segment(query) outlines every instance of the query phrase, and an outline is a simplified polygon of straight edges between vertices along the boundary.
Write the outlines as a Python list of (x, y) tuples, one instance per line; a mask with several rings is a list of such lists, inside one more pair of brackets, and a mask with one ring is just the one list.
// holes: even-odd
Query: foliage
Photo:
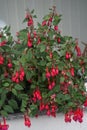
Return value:
[(27, 22), (27, 27), (17, 32), (17, 40), (14, 40), (10, 32), (10, 28), (6, 27), (1, 31), (0, 38), (0, 95), (0, 114), (5, 117), (7, 117), (9, 113), (13, 113), (17, 110), (24, 113), (25, 125), (29, 127), (31, 124), (28, 116), (36, 116), (40, 114), (40, 113), (44, 113), (49, 116), (51, 115), (55, 117), (57, 112), (61, 112), (65, 113), (65, 122), (71, 122), (71, 118), (76, 121), (82, 122), (83, 112), (83, 106), (87, 107), (87, 96), (86, 89), (84, 85), (84, 78), (86, 74), (85, 68), (87, 68), (86, 63), (86, 58), (82, 57), (80, 48), (78, 44), (78, 40), (73, 38), (69, 36), (62, 36), (61, 32), (58, 27), (58, 25), (61, 20), (61, 15), (57, 14), (54, 6), (50, 11), (48, 15), (44, 16), (42, 23), (38, 23), (36, 29), (34, 26), (34, 22), (33, 17), (37, 17), (34, 15), (34, 11), (29, 12), (29, 11), (26, 12), (26, 16), (23, 22)]

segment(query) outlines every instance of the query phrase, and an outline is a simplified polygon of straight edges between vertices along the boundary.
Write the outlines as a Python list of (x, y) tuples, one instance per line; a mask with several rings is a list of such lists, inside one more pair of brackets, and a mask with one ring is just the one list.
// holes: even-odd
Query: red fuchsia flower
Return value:
[(87, 98), (84, 103), (84, 106), (87, 107)]
[(8, 73), (6, 70), (4, 73), (4, 77), (7, 78), (9, 74)]
[(70, 70), (71, 76), (74, 76), (75, 75), (74, 71), (74, 67), (71, 67)]
[(46, 67), (46, 77), (48, 80), (51, 76), (50, 72), (49, 71), (48, 67)]
[(3, 65), (4, 63), (4, 59), (2, 55), (0, 55), (0, 65)]
[(5, 41), (0, 42), (0, 46), (2, 46), (6, 45), (7, 41), (3, 40)]
[(1, 125), (1, 130), (8, 130), (9, 126), (10, 125), (6, 124), (6, 120), (7, 119), (3, 118), (4, 123), (5, 124)]
[(47, 24), (49, 26), (51, 26), (52, 20), (54, 18), (50, 17)]
[(71, 122), (71, 115), (68, 113), (66, 113), (65, 116), (65, 122)]
[(50, 76), (50, 72), (46, 72), (46, 77), (47, 79), (50, 78), (51, 74)]
[(56, 83), (55, 82), (55, 81), (52, 81), (51, 83), (53, 89)]
[(49, 105), (47, 103), (45, 106), (46, 111), (47, 110), (49, 109)]
[(29, 32), (28, 31), (27, 38), (28, 36), (28, 41), (31, 37), (31, 36)]
[(16, 36), (19, 36), (20, 33), (18, 32), (16, 32)]
[(27, 46), (30, 48), (32, 47), (32, 43), (31, 40), (28, 40)]
[(47, 22), (45, 19), (42, 23), (42, 26), (44, 26), (48, 23)]
[(60, 43), (61, 41), (60, 37), (59, 39), (58, 37), (57, 42)]
[(15, 72), (15, 74), (13, 74), (12, 79), (13, 82), (19, 83), (19, 82), (24, 80), (25, 73), (23, 68), (21, 66), (20, 70)]
[(48, 109), (46, 113), (47, 116), (50, 116), (51, 115), (51, 111)]
[(38, 89), (34, 91), (33, 94), (33, 99), (36, 100), (41, 100), (42, 98), (41, 93), (39, 89)]
[(31, 122), (28, 116), (26, 115), (24, 115), (24, 122), (25, 126), (30, 127), (31, 126)]
[(2, 130), (2, 125), (0, 121), (0, 130)]
[(52, 84), (49, 84), (48, 87), (49, 90), (52, 90), (53, 89)]
[(50, 17), (49, 20), (51, 23), (53, 18), (51, 17)]
[(71, 57), (71, 54), (68, 52), (66, 52), (65, 57), (68, 61)]
[(53, 67), (51, 70), (51, 75), (52, 77), (56, 76), (56, 69)]
[(52, 90), (55, 86), (55, 81), (53, 81), (49, 83), (48, 88), (50, 90)]
[(31, 17), (28, 21), (27, 25), (30, 26), (34, 25), (33, 24), (33, 19)]
[(7, 64), (8, 68), (12, 68), (12, 66), (13, 66), (11, 62)]
[(43, 102), (41, 102), (40, 105), (39, 110), (42, 111), (45, 109), (45, 106)]
[(60, 86), (61, 91), (63, 91), (63, 94), (67, 94), (68, 92), (69, 83), (64, 81), (64, 82), (61, 83)]
[(73, 116), (73, 111), (72, 110), (68, 110), (70, 111), (66, 113), (65, 116), (65, 122), (71, 122), (72, 114)]
[(37, 35), (36, 31), (33, 32), (34, 38), (38, 37), (37, 36)]
[(59, 74), (59, 70), (57, 66), (55, 69), (56, 76), (57, 75)]
[(51, 99), (54, 99), (55, 101), (56, 95), (57, 94), (52, 94), (51, 97)]
[(81, 50), (79, 46), (77, 44), (75, 48), (75, 49), (77, 53), (77, 56), (81, 56)]
[(54, 30), (57, 31), (58, 31), (58, 26), (54, 26)]
[(73, 116), (73, 120), (75, 121), (79, 121), (80, 123), (83, 122), (83, 118), (82, 120), (83, 116), (83, 109), (79, 108), (78, 108), (74, 111)]
[(51, 60), (53, 57), (53, 53), (51, 51), (49, 55), (50, 57)]
[(51, 116), (56, 117), (56, 112), (52, 112), (51, 110)]
[(30, 16), (29, 13), (26, 13), (26, 14), (25, 18), (28, 19), (29, 19)]

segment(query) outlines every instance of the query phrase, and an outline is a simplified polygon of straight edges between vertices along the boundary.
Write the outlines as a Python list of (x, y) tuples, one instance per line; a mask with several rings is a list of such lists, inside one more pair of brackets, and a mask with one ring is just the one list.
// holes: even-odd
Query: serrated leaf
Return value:
[(13, 94), (17, 96), (17, 90), (13, 88), (12, 91)]
[(14, 88), (17, 90), (23, 90), (23, 88), (20, 84), (16, 84)]
[(9, 87), (10, 83), (8, 82), (3, 82), (2, 85), (4, 87)]
[(44, 52), (46, 47), (44, 44), (40, 44), (39, 48), (40, 46), (40, 52)]
[(27, 80), (31, 79), (33, 74), (32, 71), (27, 71), (26, 74), (26, 78)]
[(42, 18), (45, 20), (49, 20), (50, 16), (51, 15), (47, 15)]
[(60, 77), (60, 82), (64, 82), (65, 78), (64, 77)]
[(45, 66), (46, 65), (46, 61), (41, 60), (38, 64), (40, 66)]
[(37, 16), (35, 15), (33, 15), (33, 18), (37, 18)]
[(7, 112), (10, 113), (14, 113), (14, 111), (11, 106), (7, 105), (5, 105), (3, 109)]
[(34, 12), (34, 8), (31, 12), (32, 15)]
[(32, 52), (29, 48), (27, 55), (27, 59), (29, 62), (32, 58)]
[(6, 111), (2, 110), (0, 112), (3, 117), (8, 117), (8, 113)]
[(18, 109), (18, 105), (16, 100), (12, 99), (8, 101), (8, 104), (14, 109)]
[(27, 22), (27, 21), (26, 17), (23, 21), (23, 23)]

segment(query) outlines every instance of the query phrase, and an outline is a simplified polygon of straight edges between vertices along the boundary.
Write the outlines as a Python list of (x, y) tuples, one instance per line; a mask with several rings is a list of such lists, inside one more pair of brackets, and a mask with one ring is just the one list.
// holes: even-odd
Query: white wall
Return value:
[[(12, 31), (14, 36), (16, 32), (17, 31), (25, 26), (22, 23), (23, 20), (25, 15), (25, 11), (28, 7), (30, 10), (35, 9), (35, 13), (36, 13), (38, 17), (37, 21), (41, 21), (42, 17), (46, 14), (48, 13), (50, 7), (53, 7), (51, 6), (56, 5), (57, 11), (58, 12), (63, 15), (62, 18), (62, 20), (60, 24), (60, 29), (61, 29), (63, 34), (66, 35), (71, 35), (76, 38), (79, 38), (79, 44), (82, 41), (87, 42), (87, 0), (0, 0), (0, 19), (4, 21), (9, 25), (11, 25)], [(81, 45), (81, 47), (83, 47), (82, 44)]]
[(84, 119), (83, 123), (76, 122), (72, 121), (71, 123), (65, 123), (64, 120), (64, 116), (62, 114), (58, 114), (56, 118), (52, 117), (45, 116), (41, 116), (37, 118), (31, 118), (31, 122), (32, 124), (30, 128), (26, 127), (25, 128), (24, 121), (23, 119), (19, 119), (15, 120), (17, 119), (7, 121), (9, 124), (9, 130), (87, 130), (87, 113), (85, 113), (84, 118)]

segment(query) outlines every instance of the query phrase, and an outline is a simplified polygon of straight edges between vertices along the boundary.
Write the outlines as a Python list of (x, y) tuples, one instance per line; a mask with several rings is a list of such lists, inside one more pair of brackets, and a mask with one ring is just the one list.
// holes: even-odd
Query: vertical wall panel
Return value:
[(35, 21), (35, 26), (38, 20), (40, 23), (42, 20), (43, 16), (49, 12), (49, 8), (53, 6), (54, 5), (56, 5), (57, 12), (60, 14), (62, 14), (62, 20), (60, 24), (59, 25), (60, 29), (61, 29), (63, 34), (66, 35), (73, 35), (71, 36), (79, 38), (79, 41), (85, 41), (86, 43), (87, 35), (87, 4), (87, 0), (0, 0), (0, 19), (4, 21), (9, 25), (11, 25), (13, 36), (16, 32), (17, 31), (25, 26), (25, 24), (22, 24), (22, 22), (25, 16), (25, 11), (28, 7), (30, 10), (35, 9), (35, 12), (38, 18)]
[(8, 24), (8, 18), (9, 20), (8, 15), (8, 5), (6, 0), (0, 0), (0, 20), (1, 20)]

